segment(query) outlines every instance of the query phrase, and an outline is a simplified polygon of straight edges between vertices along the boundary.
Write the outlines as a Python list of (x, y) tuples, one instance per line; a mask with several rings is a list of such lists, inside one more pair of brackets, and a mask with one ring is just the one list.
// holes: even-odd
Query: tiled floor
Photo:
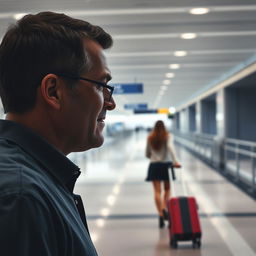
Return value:
[[(203, 233), (202, 245), (201, 249), (192, 249), (191, 243), (181, 242), (178, 249), (171, 249), (169, 245), (168, 228), (158, 229), (158, 221), (154, 204), (151, 184), (144, 181), (147, 171), (148, 161), (144, 156), (146, 137), (146, 133), (141, 133), (106, 145), (100, 149), (89, 152), (84, 155), (80, 154), (77, 160), (83, 169), (76, 186), (75, 191), (83, 196), (88, 222), (93, 240), (100, 256), (111, 256), (115, 255), (126, 256), (156, 256), (179, 255), (228, 256), (232, 255), (241, 256), (251, 256), (256, 255), (256, 205), (254, 201), (227, 181), (221, 176), (183, 149), (176, 146), (177, 154), (183, 166), (181, 170), (189, 194), (195, 195), (198, 201)], [(177, 194), (181, 194), (181, 186), (179, 182), (175, 185)], [(179, 170), (176, 175), (179, 176)]]

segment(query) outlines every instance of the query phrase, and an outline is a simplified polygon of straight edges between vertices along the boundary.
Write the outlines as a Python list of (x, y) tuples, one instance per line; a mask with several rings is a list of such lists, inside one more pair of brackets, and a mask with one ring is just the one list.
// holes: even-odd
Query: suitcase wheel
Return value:
[(200, 248), (201, 246), (201, 241), (199, 238), (198, 240), (194, 240), (192, 241), (193, 245), (194, 250), (196, 248)]
[(175, 249), (177, 249), (178, 246), (177, 241), (178, 240), (172, 239), (171, 238), (170, 245), (171, 247)]

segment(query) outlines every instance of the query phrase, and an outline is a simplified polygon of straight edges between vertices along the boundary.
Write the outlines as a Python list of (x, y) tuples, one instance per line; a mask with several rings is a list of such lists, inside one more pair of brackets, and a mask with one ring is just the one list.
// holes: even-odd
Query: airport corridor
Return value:
[[(175, 171), (178, 178), (181, 170), (189, 195), (195, 196), (198, 201), (202, 232), (202, 245), (200, 249), (192, 249), (192, 242), (178, 242), (178, 249), (174, 249), (169, 246), (169, 232), (167, 222), (164, 229), (159, 229), (157, 216), (154, 201), (152, 184), (145, 181), (149, 160), (145, 158), (146, 134), (145, 130), (117, 140), (107, 141), (102, 148), (75, 155), (77, 163), (80, 167), (82, 172), (75, 187), (75, 193), (81, 194), (86, 211), (88, 225), (94, 242), (99, 255), (104, 256), (118, 255), (123, 256), (167, 256), (173, 255), (192, 256), (214, 256), (218, 255), (225, 256), (251, 256), (256, 255), (256, 206), (255, 201), (201, 161), (179, 146), (175, 146), (177, 156), (183, 167)], [(181, 194), (181, 184), (177, 182), (175, 191), (177, 195)]]

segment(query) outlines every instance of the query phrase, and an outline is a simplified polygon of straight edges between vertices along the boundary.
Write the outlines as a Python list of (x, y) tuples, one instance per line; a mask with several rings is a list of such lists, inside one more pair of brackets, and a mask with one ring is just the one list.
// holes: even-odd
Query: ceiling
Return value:
[[(256, 54), (256, 0), (250, 0), (162, 0), (50, 0), (0, 0), (0, 37), (1, 39), (9, 24), (14, 22), (14, 15), (21, 13), (34, 13), (46, 10), (63, 12), (74, 17), (84, 19), (94, 24), (101, 26), (114, 37), (114, 47), (106, 52), (114, 83), (132, 83), (136, 82), (144, 84), (144, 94), (114, 95), (117, 103), (117, 113), (126, 113), (123, 108), (124, 104), (131, 103), (147, 103), (149, 108), (167, 108), (171, 106), (178, 107), (210, 86), (223, 77), (231, 70), (245, 64), (247, 60)], [(195, 7), (209, 7), (209, 13), (200, 15), (193, 15), (188, 12)], [(193, 39), (181, 39), (181, 33), (196, 33), (197, 37)], [(167, 79), (165, 73), (172, 73), (174, 77), (169, 79), (171, 84), (163, 85), (163, 81)], [(182, 57), (174, 56), (174, 51), (186, 51), (187, 55)], [(169, 64), (179, 64), (179, 69), (170, 69)]]

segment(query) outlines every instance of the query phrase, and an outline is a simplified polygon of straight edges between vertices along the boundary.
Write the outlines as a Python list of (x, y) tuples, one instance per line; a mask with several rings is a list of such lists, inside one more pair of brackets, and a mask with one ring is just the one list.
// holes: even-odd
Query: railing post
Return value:
[(236, 155), (235, 153), (236, 157), (236, 176), (235, 178), (238, 182), (240, 178), (240, 168), (239, 153), (239, 144), (236, 142), (235, 146), (236, 150)]
[(252, 146), (251, 149), (251, 153), (252, 153), (251, 157), (252, 161), (252, 193), (254, 194), (256, 191), (256, 154), (255, 156), (256, 152), (256, 147), (254, 146)]

